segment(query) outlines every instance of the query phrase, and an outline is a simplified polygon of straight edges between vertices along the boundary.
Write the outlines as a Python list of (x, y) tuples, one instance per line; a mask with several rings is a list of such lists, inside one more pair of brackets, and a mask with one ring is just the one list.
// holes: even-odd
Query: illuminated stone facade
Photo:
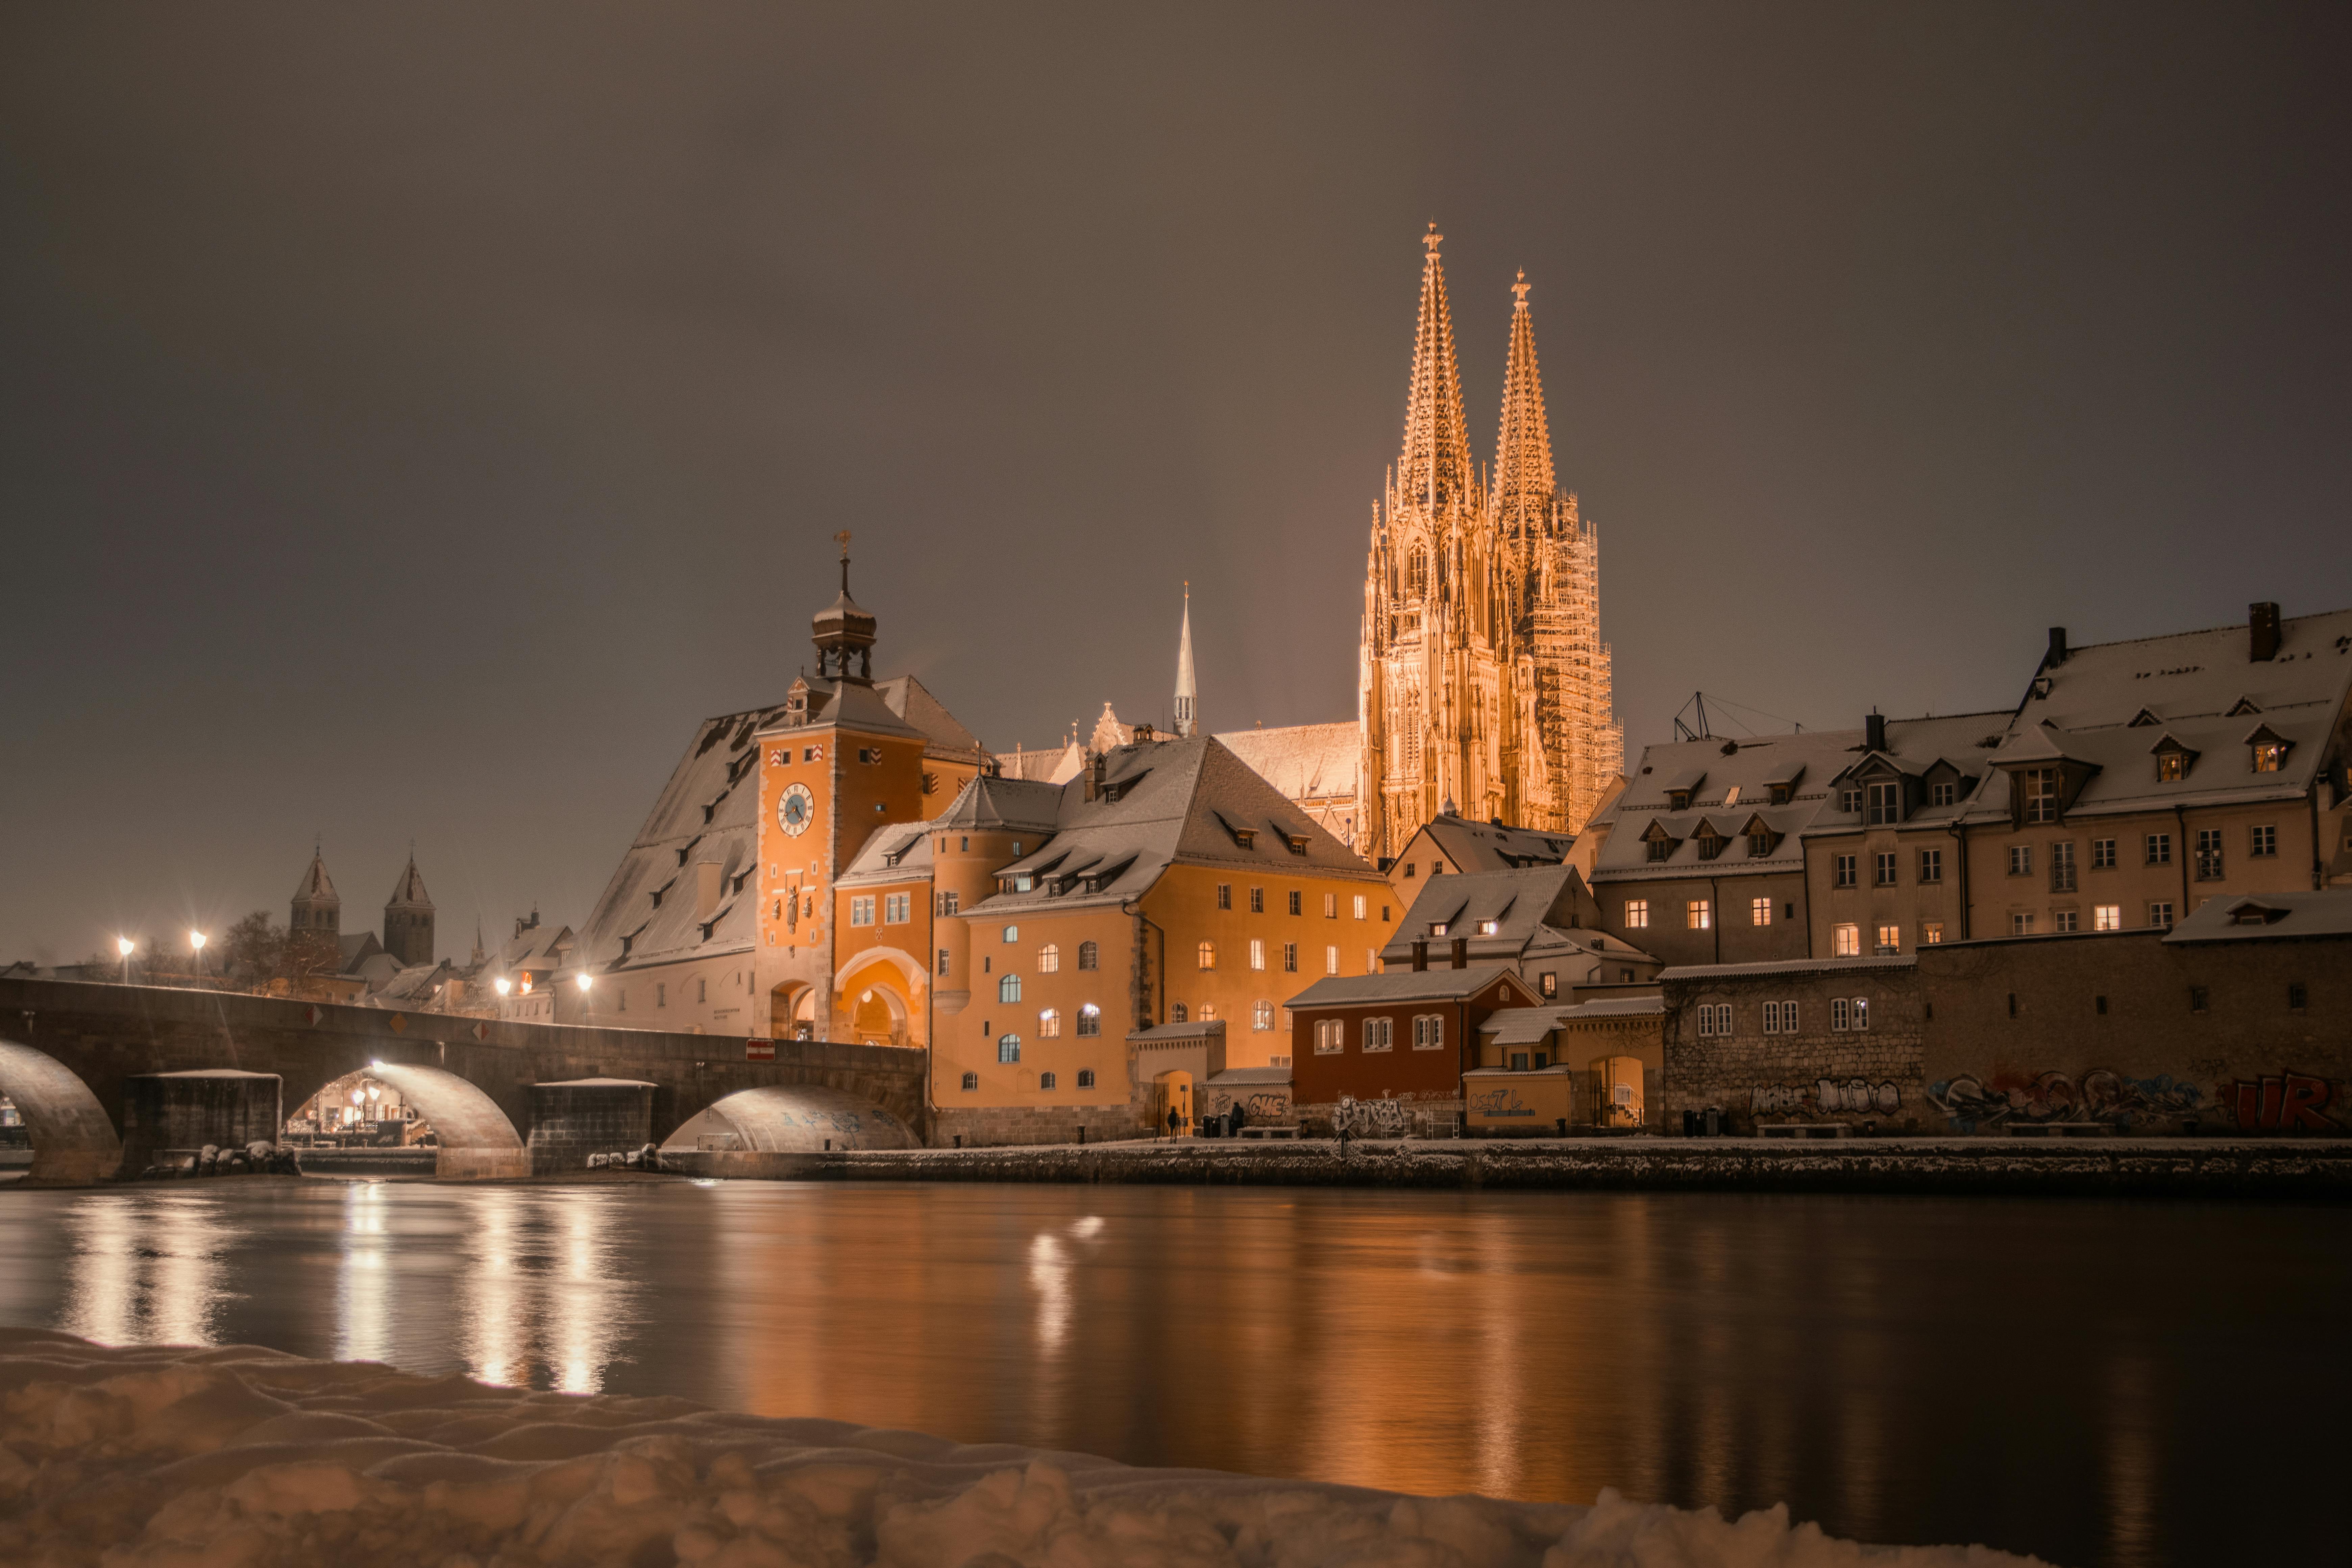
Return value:
[(1524, 275), (1517, 285), (1496, 457), (1489, 483), (1472, 464), (1437, 231), (1431, 226), (1424, 266), (1402, 452), (1376, 509), (1368, 557), (1360, 650), (1360, 785), (1356, 847), (1369, 858), (1394, 857), (1424, 822), (1444, 811), (1551, 831), (1577, 832), (1598, 808), (1622, 767), (1622, 730), (1614, 722), (1609, 648), (1598, 637), (1598, 531), (1556, 484)]

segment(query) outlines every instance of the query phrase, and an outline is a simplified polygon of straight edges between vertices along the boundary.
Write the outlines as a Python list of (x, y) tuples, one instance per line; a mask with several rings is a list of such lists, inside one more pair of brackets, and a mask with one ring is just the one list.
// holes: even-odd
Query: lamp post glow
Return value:
[(508, 995), (512, 988), (511, 982), (504, 976), (500, 976), (494, 982), (496, 993), (502, 997)]
[(119, 937), (117, 944), (122, 968), (122, 983), (128, 985), (131, 982), (131, 958), (135, 947), (133, 940), (127, 937)]
[(192, 930), (188, 935), (194, 962), (193, 966), (200, 974), (203, 971), (202, 966), (202, 953), (206, 942), (206, 934), (199, 930)]

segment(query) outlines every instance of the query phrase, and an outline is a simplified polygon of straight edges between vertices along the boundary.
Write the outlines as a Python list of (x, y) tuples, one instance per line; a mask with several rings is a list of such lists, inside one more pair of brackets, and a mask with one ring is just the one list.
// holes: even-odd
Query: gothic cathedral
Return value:
[(1355, 848), (1376, 862), (1396, 854), (1423, 823), (1443, 811), (1555, 831), (1580, 832), (1622, 768), (1622, 731), (1613, 719), (1610, 652), (1598, 635), (1598, 531), (1557, 488), (1523, 272), (1517, 283), (1496, 455), (1489, 483), (1472, 465), (1437, 231), (1430, 226), (1402, 449), (1371, 527), (1360, 647), (1360, 816)]

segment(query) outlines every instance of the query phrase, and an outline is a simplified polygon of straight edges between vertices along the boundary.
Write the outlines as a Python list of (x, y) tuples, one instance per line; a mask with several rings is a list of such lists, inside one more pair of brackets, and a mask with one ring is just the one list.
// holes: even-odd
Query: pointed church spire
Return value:
[(1197, 694), (1189, 615), (1189, 584), (1184, 584), (1184, 598), (1173, 709), (1173, 731), (1179, 738), (1189, 738), (1196, 732), (1197, 721), (1196, 707)]
[(1461, 396), (1454, 339), (1438, 247), (1444, 238), (1432, 222), (1423, 242), (1426, 248), (1402, 453), (1394, 482), (1399, 500), (1440, 511), (1470, 500), (1474, 481)]
[(1539, 536), (1548, 525), (1555, 500), (1556, 479), (1528, 298), (1529, 288), (1522, 269), (1511, 291), (1517, 297), (1513, 312), (1492, 493), (1500, 532), (1506, 540)]

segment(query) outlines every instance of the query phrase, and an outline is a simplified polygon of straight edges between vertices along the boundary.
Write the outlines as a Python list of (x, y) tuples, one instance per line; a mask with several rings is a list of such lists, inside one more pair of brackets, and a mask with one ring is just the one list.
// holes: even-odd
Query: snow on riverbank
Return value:
[(2034, 1562), (1977, 1547), (1873, 1548), (1831, 1540), (1777, 1509), (1735, 1521), (1603, 1497), (1593, 1509), (1433, 1499), (1193, 1471), (1137, 1469), (1082, 1456), (986, 1447), (822, 1420), (778, 1420), (714, 1411), (679, 1399), (536, 1394), (247, 1348), (107, 1348), (45, 1331), (0, 1329), (0, 1540), (9, 1562), (45, 1568), (532, 1568), (559, 1564), (740, 1568), (1990, 1568)]

